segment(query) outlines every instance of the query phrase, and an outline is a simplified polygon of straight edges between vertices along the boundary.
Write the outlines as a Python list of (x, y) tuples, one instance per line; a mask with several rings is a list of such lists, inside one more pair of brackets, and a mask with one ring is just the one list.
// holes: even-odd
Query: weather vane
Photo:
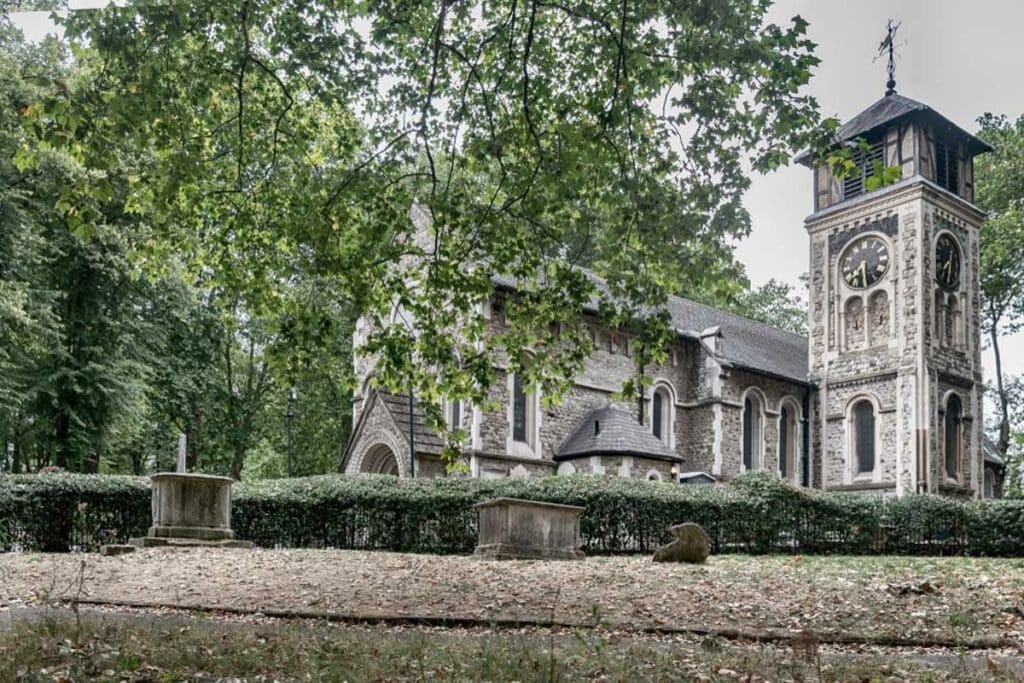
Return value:
[(902, 22), (894, 23), (893, 19), (889, 19), (887, 26), (887, 34), (879, 46), (876, 60), (887, 53), (888, 57), (888, 80), (886, 84), (887, 89), (885, 93), (886, 97), (895, 93), (895, 81), (894, 77), (895, 65), (895, 51), (896, 47), (894, 39), (896, 33)]

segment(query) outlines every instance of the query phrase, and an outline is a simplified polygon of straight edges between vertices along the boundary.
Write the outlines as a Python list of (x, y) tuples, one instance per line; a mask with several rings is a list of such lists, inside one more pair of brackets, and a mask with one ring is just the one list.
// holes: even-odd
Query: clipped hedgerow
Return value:
[(125, 542), (129, 537), (144, 535), (150, 524), (151, 510), (151, 494), (148, 481), (145, 477), (59, 473), (34, 475), (0, 475), (0, 549), (19, 548), (28, 551), (60, 552), (95, 549), (104, 544)]
[[(480, 480), (459, 478), (406, 480), (377, 475), (333, 475), (243, 483), (234, 486), (233, 523), (237, 536), (267, 547), (326, 547), (448, 554), (471, 553), (476, 543), (477, 517), (473, 504), (495, 497), (513, 497), (580, 506), (586, 509), (581, 521), (582, 549), (588, 554), (649, 553), (668, 540), (667, 527), (686, 521), (700, 523), (708, 533), (716, 552), (971, 555), (1024, 556), (1024, 501), (961, 502), (936, 496), (916, 495), (889, 501), (851, 493), (828, 493), (795, 488), (766, 472), (751, 472), (719, 486), (689, 486), (585, 475), (531, 479)], [(58, 551), (89, 549), (145, 533), (149, 520), (150, 492), (146, 478), (56, 474), (0, 476), (0, 547)]]

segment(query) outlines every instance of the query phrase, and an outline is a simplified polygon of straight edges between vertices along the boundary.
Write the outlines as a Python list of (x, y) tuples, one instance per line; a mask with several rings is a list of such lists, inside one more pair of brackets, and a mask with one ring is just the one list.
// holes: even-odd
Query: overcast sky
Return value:
[[(779, 22), (798, 14), (809, 22), (808, 34), (818, 45), (816, 53), (821, 60), (808, 91), (818, 99), (824, 115), (836, 115), (845, 122), (884, 94), (886, 77), (884, 60), (873, 61), (888, 18), (903, 22), (897, 34), (896, 90), (901, 94), (927, 104), (969, 132), (977, 131), (976, 118), (987, 111), (1015, 118), (1024, 113), (1024, 0), (776, 0), (771, 17)], [(801, 166), (792, 166), (766, 176), (755, 176), (745, 202), (753, 220), (753, 233), (739, 244), (737, 253), (755, 284), (775, 277), (797, 285), (799, 276), (808, 270), (808, 244), (802, 221), (812, 210), (812, 181), (810, 171)], [(1024, 373), (1024, 334), (1002, 344), (1005, 372)], [(992, 379), (991, 353), (985, 353), (986, 379)]]
[[(816, 52), (822, 62), (810, 83), (809, 92), (817, 97), (824, 113), (848, 120), (884, 94), (886, 76), (884, 60), (874, 58), (888, 18), (903, 22), (896, 39), (900, 49), (896, 67), (897, 92), (927, 104), (968, 131), (976, 131), (976, 118), (987, 111), (1015, 118), (1024, 112), (1024, 49), (1021, 44), (1024, 24), (1024, 0), (777, 0), (770, 17), (779, 23), (799, 14), (809, 22), (809, 35), (818, 45)], [(800, 275), (808, 270), (808, 243), (802, 222), (812, 208), (811, 172), (801, 166), (792, 166), (766, 176), (755, 176), (745, 201), (753, 219), (753, 233), (738, 245), (738, 255), (756, 285), (774, 277), (798, 285)], [(1024, 334), (1004, 343), (1004, 364), (1009, 373), (1024, 373)], [(29, 37), (38, 38), (52, 28), (45, 12), (21, 15), (18, 22)], [(100, 6), (102, 0), (78, 0), (73, 7)], [(991, 354), (985, 353), (986, 377), (991, 380)]]

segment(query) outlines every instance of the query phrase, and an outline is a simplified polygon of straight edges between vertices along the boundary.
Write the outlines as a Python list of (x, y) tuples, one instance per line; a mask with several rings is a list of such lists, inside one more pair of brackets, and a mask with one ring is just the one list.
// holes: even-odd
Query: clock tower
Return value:
[[(895, 93), (892, 80), (886, 95), (837, 130), (836, 145), (851, 148), (856, 171), (839, 178), (807, 153), (798, 159), (814, 173), (814, 211), (804, 222), (810, 239), (809, 368), (815, 387), (812, 427), (812, 485), (828, 489), (873, 492), (884, 496), (923, 492), (965, 497), (979, 495), (982, 485), (982, 380), (979, 315), (979, 230), (985, 215), (973, 204), (973, 158), (991, 148), (926, 105)], [(872, 176), (881, 168), (897, 169), (897, 179), (884, 186)]]

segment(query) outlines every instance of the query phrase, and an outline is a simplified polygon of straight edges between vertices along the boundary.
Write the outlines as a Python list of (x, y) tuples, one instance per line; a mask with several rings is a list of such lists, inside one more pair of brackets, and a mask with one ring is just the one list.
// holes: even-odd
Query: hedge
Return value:
[[(471, 553), (476, 541), (476, 516), (472, 504), (494, 497), (506, 496), (583, 506), (587, 510), (580, 523), (584, 551), (589, 554), (649, 553), (667, 540), (666, 527), (684, 521), (698, 522), (706, 529), (717, 552), (788, 552), (811, 553), (1024, 556), (1024, 501), (962, 502), (934, 496), (914, 495), (891, 501), (850, 493), (830, 493), (793, 488), (768, 473), (747, 473), (724, 486), (688, 486), (584, 475), (538, 479), (504, 480), (445, 479), (397, 480), (392, 477), (330, 475), (239, 484), (234, 488), (233, 525), (237, 535), (265, 547), (327, 547), (449, 554)], [(145, 478), (59, 474), (0, 476), (0, 548), (51, 551), (88, 550), (144, 534), (150, 522), (150, 492)]]
[(47, 473), (36, 475), (0, 475), (0, 549), (18, 548), (34, 551), (92, 550), (102, 545), (126, 541), (128, 537), (144, 534), (150, 524), (151, 496), (148, 479), (143, 477)]

